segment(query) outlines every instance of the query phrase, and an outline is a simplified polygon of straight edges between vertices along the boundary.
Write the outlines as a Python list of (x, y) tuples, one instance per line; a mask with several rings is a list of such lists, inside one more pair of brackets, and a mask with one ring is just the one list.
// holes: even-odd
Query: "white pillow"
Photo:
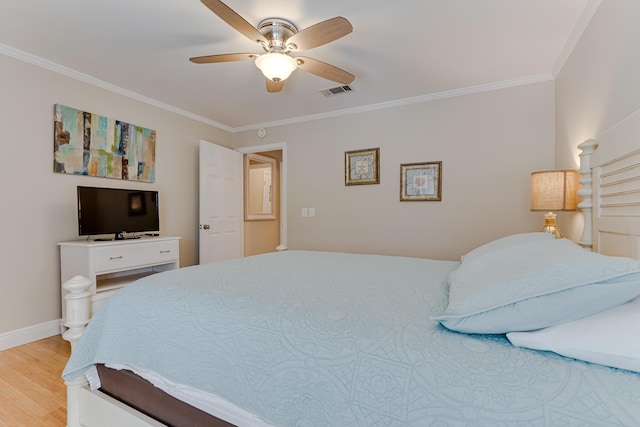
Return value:
[(532, 332), (518, 332), (508, 333), (507, 337), (514, 346), (555, 352), (561, 355), (598, 364), (640, 372), (640, 297), (621, 306), (586, 318)]
[(531, 232), (511, 235), (491, 241), (472, 250), (461, 257), (461, 262), (470, 262), (479, 257), (488, 253), (529, 243), (541, 240), (551, 240), (555, 239), (555, 235), (543, 232)]
[(567, 239), (544, 239), (488, 252), (470, 261), (465, 261), (449, 275), (449, 303), (444, 315), (432, 318), (452, 330), (468, 333), (498, 334), (517, 331), (531, 331), (583, 318), (621, 305), (640, 295), (640, 262), (625, 258), (607, 256), (587, 251)]

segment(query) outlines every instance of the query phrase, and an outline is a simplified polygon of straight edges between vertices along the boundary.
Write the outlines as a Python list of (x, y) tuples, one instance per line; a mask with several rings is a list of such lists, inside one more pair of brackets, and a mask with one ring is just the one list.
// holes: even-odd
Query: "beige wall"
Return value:
[[(286, 142), (288, 159), (288, 248), (391, 254), (434, 258), (457, 259), (464, 252), (491, 239), (512, 233), (538, 230), (543, 225), (542, 214), (529, 212), (529, 183), (531, 171), (552, 168), (554, 164), (554, 86), (552, 81), (334, 118), (269, 128), (265, 139), (259, 139), (254, 130), (233, 134), (234, 148)], [(399, 202), (400, 163), (443, 161), (442, 202)], [(381, 183), (377, 185), (344, 186), (344, 151), (380, 146)], [(302, 207), (315, 207), (316, 218), (301, 218)]]
[[(75, 186), (87, 185), (158, 189), (161, 197), (161, 232), (181, 236), (181, 265), (190, 265), (197, 261), (197, 164), (198, 142), (201, 138), (226, 146), (241, 147), (286, 142), (288, 149), (288, 245), (294, 249), (325, 249), (454, 259), (467, 250), (490, 239), (511, 233), (539, 229), (542, 215), (528, 211), (529, 172), (537, 169), (577, 167), (577, 145), (585, 139), (595, 137), (640, 108), (640, 2), (633, 0), (603, 1), (554, 83), (548, 82), (304, 123), (269, 128), (267, 137), (259, 140), (254, 131), (233, 134), (0, 54), (2, 101), (0, 105), (3, 156), (0, 168), (3, 236), (0, 257), (0, 335), (56, 320), (61, 316), (57, 241), (76, 238)], [(52, 172), (52, 113), (56, 102), (158, 130), (157, 183), (145, 184), (56, 174)], [(399, 164), (433, 160), (443, 160), (443, 202), (399, 202)], [(344, 187), (344, 150), (381, 147), (381, 185)], [(574, 240), (580, 237), (581, 214), (559, 215), (560, 227)], [(315, 207), (316, 218), (300, 218), (301, 207)]]
[[(61, 317), (58, 241), (78, 238), (76, 218), (76, 185), (82, 185), (152, 189), (159, 190), (161, 230), (162, 234), (180, 236), (181, 266), (197, 263), (197, 236), (198, 140), (205, 139), (229, 147), (232, 139), (229, 133), (109, 91), (0, 55), (0, 94), (0, 118), (2, 157), (0, 171), (0, 189), (2, 234), (0, 264), (0, 334), (56, 320)], [(156, 184), (149, 184), (58, 174), (53, 173), (53, 106), (56, 102), (94, 113), (123, 120), (157, 130)]]
[[(575, 167), (578, 163), (578, 152), (577, 145), (587, 139), (597, 137), (612, 126), (640, 109), (640, 15), (640, 2), (633, 0), (618, 0), (614, 1), (603, 1), (601, 5), (556, 79), (556, 167)], [(582, 215), (577, 213), (571, 216), (571, 224), (565, 228), (565, 232), (570, 231), (572, 239), (580, 238), (582, 226)]]
[[(0, 312), (0, 338), (6, 333), (57, 321), (60, 315), (59, 260), (56, 242), (76, 238), (75, 186), (86, 185), (157, 189), (160, 193), (162, 234), (181, 236), (181, 266), (197, 262), (197, 172), (198, 142), (201, 138), (226, 146), (243, 147), (286, 142), (288, 153), (288, 243), (290, 248), (377, 253), (451, 259), (484, 242), (510, 233), (537, 230), (542, 222), (541, 215), (528, 211), (529, 172), (554, 166), (554, 83), (547, 82), (316, 121), (269, 128), (267, 138), (258, 139), (254, 130), (232, 135), (213, 127), (0, 54), (0, 88), (4, 101), (0, 107), (4, 157), (0, 168), (3, 234)], [(55, 102), (155, 129), (157, 133), (157, 182), (151, 185), (52, 173), (52, 121)], [(443, 160), (443, 202), (399, 202), (399, 175), (400, 163)], [(344, 151), (371, 147), (381, 148), (381, 184), (344, 187)], [(315, 207), (316, 218), (300, 218), (301, 207)]]

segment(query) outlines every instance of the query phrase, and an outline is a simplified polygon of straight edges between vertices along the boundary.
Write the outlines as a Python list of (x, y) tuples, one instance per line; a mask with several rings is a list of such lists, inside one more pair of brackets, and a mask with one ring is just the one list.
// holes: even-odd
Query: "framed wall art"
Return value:
[(400, 171), (401, 175), (400, 184), (400, 201), (441, 201), (441, 189), (442, 161), (431, 162), (400, 164)]
[(154, 183), (155, 177), (156, 131), (114, 119), (58, 104), (54, 105), (54, 172), (71, 174)]
[(369, 148), (371, 149), (355, 150), (345, 152), (345, 185), (380, 184), (379, 159), (379, 148)]

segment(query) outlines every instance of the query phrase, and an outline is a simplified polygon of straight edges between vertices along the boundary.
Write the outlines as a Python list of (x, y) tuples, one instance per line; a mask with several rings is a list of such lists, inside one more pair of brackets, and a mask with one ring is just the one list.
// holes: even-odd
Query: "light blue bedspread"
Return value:
[(515, 348), (502, 335), (467, 335), (450, 332), (429, 317), (442, 314), (447, 303), (447, 276), (459, 263), (408, 258), (298, 251), (287, 251), (175, 270), (148, 277), (122, 289), (99, 310), (79, 342), (62, 376), (69, 379), (96, 363), (124, 363), (157, 372), (169, 380), (211, 392), (277, 426), (577, 426), (640, 425), (640, 375), (563, 358), (554, 354)]

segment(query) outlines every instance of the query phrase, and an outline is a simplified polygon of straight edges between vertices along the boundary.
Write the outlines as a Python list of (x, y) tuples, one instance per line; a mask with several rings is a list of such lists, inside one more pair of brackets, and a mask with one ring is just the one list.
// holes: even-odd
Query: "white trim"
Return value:
[(61, 319), (57, 320), (51, 321), (13, 331), (1, 334), (0, 335), (0, 351), (15, 347), (42, 339), (61, 334)]
[(296, 117), (277, 121), (256, 124), (233, 128), (232, 133), (258, 129), (264, 127), (272, 127), (292, 124), (360, 113), (398, 107), (442, 99), (474, 94), (507, 88), (554, 80), (550, 73), (538, 75), (474, 86), (408, 98), (368, 105), (312, 115)]
[[(256, 130), (262, 127), (271, 127), (317, 120), (402, 106), (477, 93), (553, 80), (555, 76), (550, 73), (525, 77), (441, 92), (358, 107), (299, 117), (238, 127), (230, 127), (214, 121), (128, 90), (41, 58), (0, 43), (0, 53), (22, 61), (66, 76), (139, 101), (232, 133), (236, 133), (251, 130)], [(594, 2), (599, 2), (602, 0), (590, 0)]]
[(254, 153), (281, 150), (282, 152), (282, 159), (280, 167), (280, 244), (278, 248), (283, 249), (287, 247), (287, 185), (287, 167), (288, 163), (287, 156), (287, 145), (286, 141), (281, 143), (277, 143), (257, 146), (235, 148), (236, 151), (243, 153)]
[(589, 1), (577, 21), (570, 35), (552, 68), (551, 73), (555, 78), (561, 71), (590, 22), (600, 6), (603, 0), (589, 0)]
[(0, 53), (13, 58), (48, 70), (92, 85), (124, 96), (173, 113), (232, 133), (234, 129), (214, 121), (178, 108), (154, 99), (145, 96), (82, 73), (72, 69), (5, 45), (0, 44)]

